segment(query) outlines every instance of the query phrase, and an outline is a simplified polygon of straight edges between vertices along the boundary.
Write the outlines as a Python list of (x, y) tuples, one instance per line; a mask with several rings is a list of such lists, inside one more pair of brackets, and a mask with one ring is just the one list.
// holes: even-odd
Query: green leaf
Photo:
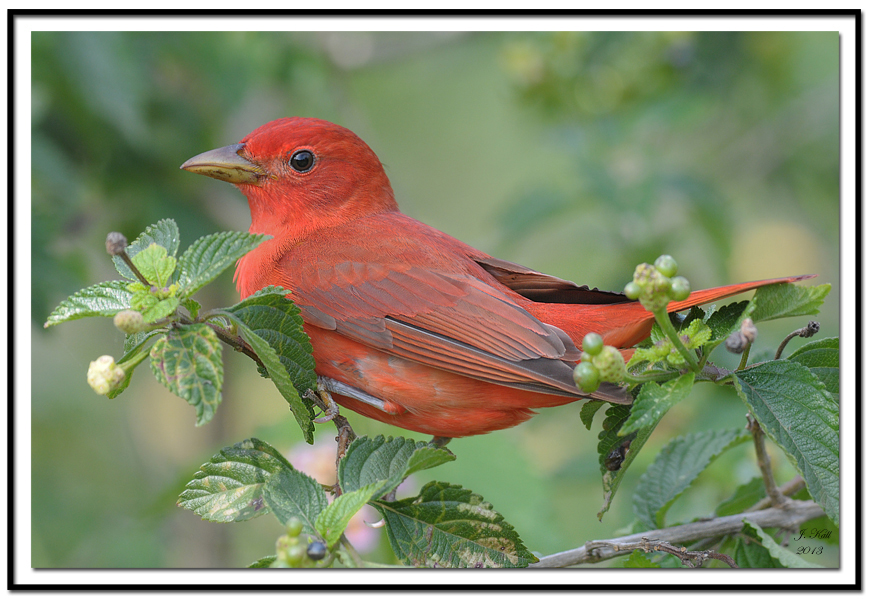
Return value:
[[(732, 553), (738, 568), (747, 569), (763, 569), (784, 568), (781, 564), (771, 556), (769, 551), (762, 545), (759, 539), (739, 537), (730, 538), (723, 546), (723, 552), (726, 552), (733, 547)], [(749, 528), (744, 525), (744, 529)]]
[(694, 374), (688, 373), (660, 385), (654, 382), (647, 383), (642, 386), (638, 395), (631, 407), (631, 414), (620, 430), (619, 435), (624, 435), (639, 430), (644, 427), (654, 427), (673, 405), (677, 404), (688, 396), (694, 383)]
[[(641, 428), (637, 432), (624, 436), (619, 436), (620, 429), (630, 416), (630, 406), (620, 405), (612, 405), (606, 412), (605, 417), (599, 437), (598, 449), (604, 496), (604, 502), (597, 516), (600, 521), (608, 510), (626, 472), (648, 439), (655, 427), (651, 426)], [(615, 470), (610, 470), (606, 467), (609, 458), (615, 453), (622, 457), (621, 466)]]
[(221, 400), (221, 393), (223, 378), (223, 369), (220, 342), (215, 332), (208, 325), (200, 323), (188, 325), (178, 325), (155, 343), (151, 350), (151, 368), (156, 378), (173, 393), (184, 399), (195, 408), (197, 417), (196, 425), (200, 426), (208, 422), (213, 416)]
[(790, 355), (788, 359), (803, 364), (824, 384), (827, 391), (831, 393), (835, 401), (839, 402), (839, 338), (824, 338), (805, 344)]
[(762, 499), (766, 496), (766, 492), (763, 481), (760, 477), (755, 477), (748, 482), (738, 487), (730, 498), (724, 501), (718, 505), (715, 511), (717, 517), (727, 516), (742, 513)]
[(430, 482), (423, 487), (419, 496), (395, 502), (371, 501), (384, 518), (389, 539), (394, 552), (406, 565), (452, 567), (524, 567), (537, 561), (536, 557), (526, 549), (516, 532), (481, 496), (459, 486), (438, 482)]
[(759, 288), (753, 299), (755, 306), (752, 316), (755, 323), (779, 318), (817, 314), (832, 286), (827, 284), (811, 287), (804, 287), (789, 283), (783, 283)]
[(247, 566), (249, 568), (268, 568), (277, 560), (277, 555), (272, 555), (263, 557)]
[(760, 543), (767, 551), (773, 559), (784, 567), (791, 568), (820, 568), (819, 564), (814, 564), (803, 559), (782, 546), (773, 538), (763, 531), (759, 525), (744, 518), (743, 534)]
[(127, 283), (122, 281), (108, 281), (91, 286), (77, 292), (59, 304), (49, 316), (45, 323), (44, 328), (64, 322), (87, 317), (102, 316), (113, 316), (122, 310), (129, 309), (132, 293), (126, 289)]
[(201, 304), (195, 300), (188, 298), (184, 298), (180, 300), (180, 304), (187, 309), (193, 319), (197, 318), (199, 310), (201, 309)]
[(705, 322), (710, 327), (711, 333), (710, 343), (719, 343), (723, 341), (735, 330), (740, 326), (744, 319), (750, 316), (755, 308), (755, 305), (748, 300), (734, 303), (723, 306), (708, 316)]
[(275, 474), (270, 478), (263, 491), (263, 496), (265, 503), (272, 511), (282, 525), (287, 526), (291, 518), (296, 518), (303, 523), (303, 534), (319, 535), (315, 524), (321, 512), (327, 508), (328, 502), (326, 495), (321, 485), (311, 477), (295, 469), (284, 469)]
[(167, 287), (176, 268), (176, 259), (169, 255), (166, 248), (155, 243), (153, 243), (132, 257), (132, 261), (142, 275), (151, 283), (159, 288)]
[(143, 292), (148, 299), (144, 299), (144, 301), (136, 301), (132, 307), (142, 310), (143, 321), (146, 323), (152, 323), (169, 316), (175, 311), (179, 304), (178, 297), (171, 297), (161, 300), (147, 292)]
[(178, 282), (184, 296), (190, 296), (213, 280), (243, 256), (268, 238), (266, 235), (255, 235), (245, 232), (222, 232), (203, 237), (197, 240), (184, 252), (179, 261), (179, 275)]
[(321, 511), (316, 520), (315, 526), (329, 548), (333, 547), (338, 541), (354, 515), (370, 500), (375, 496), (375, 492), (380, 488), (380, 481), (377, 481), (348, 493), (344, 493), (335, 499), (331, 504)]
[[(175, 256), (179, 247), (180, 237), (177, 225), (172, 219), (163, 219), (157, 223), (149, 226), (134, 242), (127, 246), (126, 251), (129, 257), (132, 258), (152, 244), (156, 244), (165, 248), (170, 256)], [(120, 257), (113, 255), (113, 261), (118, 272), (127, 279), (137, 281), (139, 280)]]
[(751, 435), (743, 429), (700, 432), (675, 438), (664, 447), (656, 458), (639, 480), (633, 499), (634, 514), (650, 529), (664, 528), (666, 511), (676, 501), (713, 459), (729, 448), (751, 439)]
[(839, 523), (839, 406), (825, 387), (806, 366), (791, 360), (777, 360), (761, 364), (735, 373), (735, 385), (740, 396), (764, 431), (786, 454), (805, 480), (810, 494), (835, 523)]
[(313, 443), (313, 426), (309, 409), (299, 395), (309, 389), (316, 389), (316, 378), (310, 340), (302, 327), (302, 320), (298, 309), (293, 303), (271, 289), (267, 292), (256, 294), (221, 313), (228, 318), (238, 327), (238, 332), (259, 357), (279, 391), (288, 403), (307, 441)]
[(265, 486), (272, 476), (285, 471), (296, 472), (290, 464), (276, 449), (256, 438), (252, 438), (223, 449), (200, 468), (179, 498), (178, 505), (199, 515), (205, 520), (216, 522), (227, 522), (242, 521), (268, 513), (270, 509), (264, 498)]
[(380, 497), (393, 490), (410, 474), (455, 460), (455, 456), (447, 449), (434, 447), (426, 443), (400, 437), (393, 438), (380, 435), (372, 439), (360, 436), (351, 443), (339, 465), (338, 478), (342, 490), (347, 493), (379, 482), (372, 496)]
[(605, 403), (604, 401), (596, 400), (590, 400), (581, 406), (580, 414), (581, 422), (586, 426), (587, 430), (591, 430), (591, 426), (593, 422), (593, 417), (597, 412)]
[(651, 561), (644, 551), (636, 548), (628, 557), (623, 560), (623, 568), (661, 568), (661, 566)]

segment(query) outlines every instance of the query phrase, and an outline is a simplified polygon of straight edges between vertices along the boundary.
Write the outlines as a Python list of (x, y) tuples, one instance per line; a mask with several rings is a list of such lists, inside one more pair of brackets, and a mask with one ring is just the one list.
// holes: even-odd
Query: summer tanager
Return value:
[[(584, 335), (597, 331), (607, 344), (627, 349), (649, 336), (654, 316), (622, 294), (591, 289), (492, 257), (401, 213), (384, 170), (376, 154), (352, 131), (326, 121), (307, 118), (284, 118), (263, 125), (236, 144), (206, 152), (186, 161), (181, 168), (235, 184), (248, 200), (252, 218), (250, 232), (273, 237), (239, 260), (234, 279), (243, 298), (270, 284), (288, 288), (299, 309), (312, 342), (317, 374), (340, 381), (382, 400), (379, 407), (337, 394), (336, 402), (368, 417), (406, 429), (442, 437), (463, 437), (510, 427), (529, 419), (537, 408), (556, 406), (591, 397), (618, 403), (631, 401), (622, 388), (606, 383), (591, 395), (580, 392), (571, 378)], [(669, 304), (669, 312), (677, 311), (773, 283), (799, 280), (794, 277), (731, 285), (692, 293), (687, 300)]]

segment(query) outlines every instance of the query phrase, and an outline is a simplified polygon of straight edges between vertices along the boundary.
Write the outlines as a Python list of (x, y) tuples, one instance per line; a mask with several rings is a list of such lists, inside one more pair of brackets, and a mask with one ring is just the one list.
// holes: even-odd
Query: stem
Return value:
[(359, 554), (351, 544), (348, 540), (344, 533), (340, 536), (340, 541), (349, 556), (354, 563), (354, 567), (359, 568), (365, 567), (363, 560)]
[(743, 370), (747, 363), (752, 343), (747, 343), (746, 347), (742, 355), (740, 363), (737, 370)]
[[(630, 552), (611, 548), (615, 545), (642, 541), (644, 537), (659, 542), (667, 542), (675, 545), (689, 543), (696, 540), (735, 534), (742, 530), (744, 518), (764, 528), (792, 528), (812, 519), (822, 516), (824, 512), (821, 507), (811, 501), (791, 501), (781, 508), (769, 508), (761, 511), (749, 512), (649, 531), (603, 541), (592, 541), (581, 547), (543, 557), (530, 568), (545, 568), (564, 567), (585, 563), (594, 563), (613, 558)], [(596, 548), (589, 549), (589, 543), (597, 543)]]
[(150, 288), (152, 285), (144, 276), (134, 264), (131, 259), (126, 250), (122, 250), (121, 252), (117, 254), (125, 263), (136, 276), (146, 287)]
[(764, 440), (764, 434), (760, 426), (756, 420), (750, 416), (746, 416), (749, 421), (749, 429), (752, 433), (754, 442), (758, 465), (761, 472), (766, 491), (774, 507), (780, 507), (786, 504), (788, 501), (777, 486), (773, 474), (770, 459), (765, 447)]
[(669, 380), (675, 377), (674, 371), (655, 371), (637, 375), (626, 374), (624, 382), (635, 384), (638, 384), (648, 382), (662, 381)]
[(799, 336), (805, 338), (811, 337), (820, 330), (820, 324), (815, 321), (809, 321), (808, 325), (789, 334), (782, 342), (778, 348), (774, 357), (775, 360), (779, 359), (789, 341), (796, 336)]
[(685, 346), (676, 330), (671, 322), (666, 309), (663, 308), (654, 312), (656, 321), (674, 345), (680, 354), (695, 373), (700, 372), (700, 367), (694, 354)]

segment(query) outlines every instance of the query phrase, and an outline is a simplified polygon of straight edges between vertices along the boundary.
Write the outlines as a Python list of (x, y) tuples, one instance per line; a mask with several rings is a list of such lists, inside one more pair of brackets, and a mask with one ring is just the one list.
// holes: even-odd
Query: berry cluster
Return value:
[(588, 393), (594, 392), (602, 382), (621, 383), (626, 377), (626, 365), (621, 353), (614, 346), (605, 346), (601, 336), (595, 333), (589, 333), (584, 338), (582, 345), (583, 350), (580, 363), (575, 367), (573, 375), (575, 383), (581, 391)]
[(316, 567), (315, 563), (321, 561), (327, 556), (328, 548), (322, 541), (309, 539), (307, 545), (301, 540), (300, 536), (303, 530), (303, 524), (299, 519), (294, 517), (287, 524), (287, 534), (278, 539), (276, 545), (276, 558), (271, 567), (284, 568), (301, 568)]
[(687, 299), (691, 290), (688, 280), (681, 276), (675, 276), (677, 272), (677, 263), (670, 255), (661, 255), (652, 266), (645, 263), (637, 266), (632, 281), (625, 286), (624, 293), (630, 299), (638, 300), (647, 310), (654, 312), (665, 308), (670, 301), (681, 301)]

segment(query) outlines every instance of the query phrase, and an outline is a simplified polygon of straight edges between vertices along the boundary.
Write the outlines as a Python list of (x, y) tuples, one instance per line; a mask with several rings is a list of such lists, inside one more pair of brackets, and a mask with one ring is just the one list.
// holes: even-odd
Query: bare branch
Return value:
[(586, 543), (585, 547), (591, 551), (603, 548), (607, 548), (620, 553), (632, 552), (639, 549), (647, 553), (654, 552), (663, 552), (673, 555), (679, 559), (683, 565), (694, 568), (701, 566), (710, 559), (722, 561), (732, 568), (738, 568), (737, 564), (730, 556), (710, 550), (694, 551), (689, 550), (684, 546), (675, 546), (667, 542), (654, 540), (644, 537), (640, 542), (628, 543), (612, 543), (608, 541), (591, 541)]
[(788, 500), (777, 487), (773, 474), (770, 459), (765, 447), (764, 438), (764, 434), (760, 426), (756, 420), (747, 414), (748, 425), (747, 428), (752, 432), (758, 465), (761, 472), (766, 491), (774, 507), (779, 507), (785, 504)]
[[(783, 508), (770, 508), (755, 512), (749, 512), (655, 530), (640, 533), (603, 541), (589, 541), (582, 547), (543, 557), (539, 562), (530, 566), (534, 568), (550, 568), (563, 567), (585, 563), (593, 563), (613, 558), (630, 551), (613, 550), (611, 546), (640, 542), (645, 538), (677, 545), (708, 538), (734, 534), (742, 530), (744, 518), (765, 528), (794, 528), (807, 521), (824, 515), (823, 509), (811, 501), (791, 501)], [(590, 549), (590, 544), (596, 544)]]

